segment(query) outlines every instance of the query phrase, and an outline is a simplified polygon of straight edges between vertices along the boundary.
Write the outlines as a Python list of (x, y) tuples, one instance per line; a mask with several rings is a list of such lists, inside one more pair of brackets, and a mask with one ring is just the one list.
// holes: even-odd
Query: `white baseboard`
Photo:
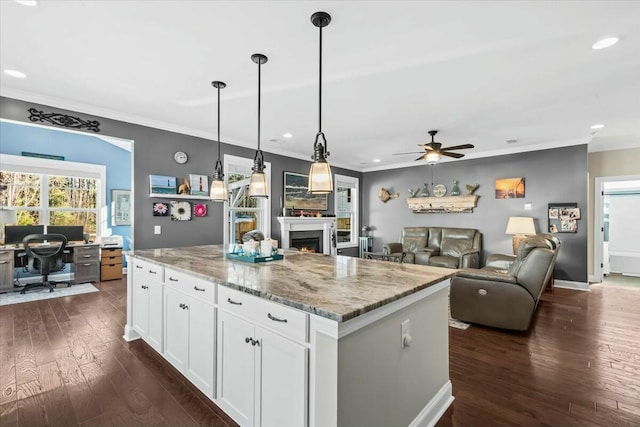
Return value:
[(589, 288), (589, 283), (571, 281), (561, 280), (556, 279), (554, 282), (554, 287), (560, 288), (577, 290), (586, 291), (590, 291)]
[(446, 411), (454, 400), (452, 393), (452, 386), (451, 381), (447, 381), (438, 392), (419, 413), (414, 420), (410, 423), (408, 427), (433, 427)]
[(598, 283), (601, 281), (594, 275), (589, 275), (588, 278), (589, 283)]

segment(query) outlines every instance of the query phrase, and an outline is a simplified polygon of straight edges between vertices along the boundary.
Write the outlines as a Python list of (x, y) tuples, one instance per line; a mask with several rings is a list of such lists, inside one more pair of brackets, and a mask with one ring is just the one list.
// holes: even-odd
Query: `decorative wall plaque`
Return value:
[(99, 125), (100, 127), (100, 122), (93, 120), (84, 120), (80, 118), (58, 113), (46, 113), (33, 108), (29, 108), (28, 111), (30, 113), (29, 120), (33, 122), (45, 122), (56, 126), (60, 126), (73, 129), (86, 129), (95, 132), (100, 132)]

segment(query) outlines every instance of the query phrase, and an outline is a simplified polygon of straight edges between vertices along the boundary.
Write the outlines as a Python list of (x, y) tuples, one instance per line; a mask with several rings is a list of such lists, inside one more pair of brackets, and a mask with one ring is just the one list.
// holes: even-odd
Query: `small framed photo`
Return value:
[(190, 174), (189, 179), (191, 191), (191, 195), (206, 196), (209, 194), (208, 179), (207, 175)]
[(162, 202), (156, 202), (154, 203), (153, 204), (153, 216), (169, 216), (169, 207), (166, 203)]
[(190, 202), (178, 201), (171, 201), (171, 219), (175, 221), (190, 221), (192, 218), (192, 208)]
[(580, 208), (577, 207), (577, 203), (550, 203), (548, 206), (548, 231), (551, 233), (577, 233), (578, 229), (577, 221), (580, 219)]
[(150, 193), (155, 194), (176, 194), (177, 189), (176, 184), (176, 178), (171, 176), (155, 175), (149, 175), (150, 187)]
[(111, 193), (112, 223), (113, 226), (131, 225), (131, 190), (123, 190), (113, 189)]

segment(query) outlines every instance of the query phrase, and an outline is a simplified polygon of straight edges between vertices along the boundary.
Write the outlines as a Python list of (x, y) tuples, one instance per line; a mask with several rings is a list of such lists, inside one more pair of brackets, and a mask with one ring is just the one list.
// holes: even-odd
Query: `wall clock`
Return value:
[(174, 153), (174, 159), (177, 163), (182, 164), (186, 163), (188, 161), (188, 157), (186, 153), (182, 151), (178, 151)]
[(447, 190), (445, 185), (443, 184), (436, 184), (433, 189), (433, 193), (435, 197), (442, 197), (446, 194)]

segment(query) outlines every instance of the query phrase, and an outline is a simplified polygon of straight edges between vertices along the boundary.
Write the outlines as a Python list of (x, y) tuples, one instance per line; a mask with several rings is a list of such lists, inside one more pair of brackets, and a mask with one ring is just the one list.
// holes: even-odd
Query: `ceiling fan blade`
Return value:
[(426, 158), (427, 154), (426, 153), (421, 156), (415, 159), (415, 161), (422, 160), (426, 160)]
[(421, 145), (418, 145), (424, 148), (425, 150), (430, 151), (437, 151), (437, 149), (433, 147), (429, 144), (425, 144)]
[(453, 150), (468, 149), (474, 148), (474, 145), (470, 144), (464, 144), (462, 145), (454, 146), (442, 148), (441, 150), (445, 151), (449, 150)]
[(464, 154), (458, 153), (449, 152), (441, 151), (440, 154), (443, 155), (450, 157), (456, 158), (460, 158), (464, 157)]
[(422, 152), (405, 152), (403, 153), (394, 153), (391, 155), (400, 155), (415, 154), (424, 153)]

